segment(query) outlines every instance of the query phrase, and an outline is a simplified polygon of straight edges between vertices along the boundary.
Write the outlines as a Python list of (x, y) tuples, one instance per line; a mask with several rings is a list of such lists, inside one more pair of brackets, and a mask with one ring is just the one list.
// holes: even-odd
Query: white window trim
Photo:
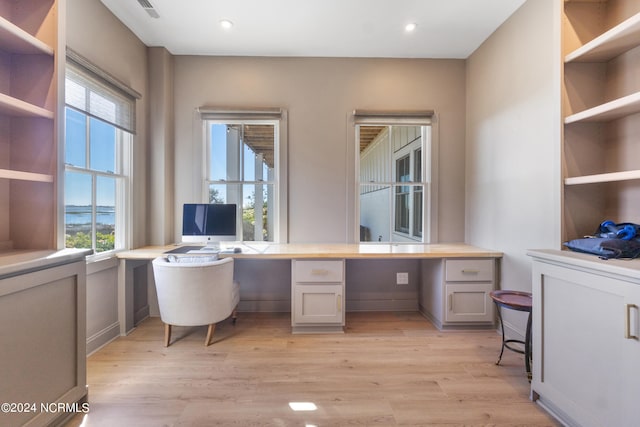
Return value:
[[(113, 257), (116, 252), (130, 249), (132, 244), (132, 186), (133, 164), (133, 148), (136, 136), (135, 128), (136, 100), (141, 99), (142, 95), (88, 60), (70, 48), (66, 46), (66, 60), (72, 62), (74, 66), (132, 101), (130, 128), (124, 129), (116, 123), (111, 123), (117, 128), (130, 134), (130, 141), (116, 144), (118, 150), (125, 150), (118, 153), (118, 158), (121, 163), (119, 173), (113, 175), (122, 179), (116, 181), (116, 185), (121, 187), (115, 191), (118, 197), (116, 201), (116, 209), (120, 209), (120, 215), (116, 215), (116, 240), (122, 242), (122, 247), (112, 250), (93, 254), (87, 257), (88, 263), (106, 258)], [(63, 231), (58, 233), (57, 244), (59, 248), (66, 248), (65, 225), (65, 218), (64, 175), (67, 170), (73, 171), (73, 167), (68, 167), (65, 163), (65, 150), (66, 136), (64, 128), (65, 113), (62, 117), (58, 132), (59, 141), (58, 148), (58, 174), (59, 178), (57, 188), (59, 193), (64, 196), (59, 198), (57, 228)], [(65, 89), (66, 74), (60, 72), (58, 105), (59, 111), (65, 112), (67, 105)], [(90, 112), (78, 110), (91, 117)]]
[[(395, 207), (396, 187), (409, 187), (408, 195), (410, 204), (414, 204), (415, 187), (422, 187), (423, 207), (430, 203), (429, 197), (431, 184), (431, 177), (429, 173), (429, 169), (422, 167), (418, 183), (413, 181), (416, 175), (415, 168), (416, 151), (421, 151), (421, 161), (424, 166), (425, 159), (425, 150), (428, 150), (429, 136), (429, 132), (425, 132), (423, 127), (420, 141), (415, 140), (392, 153), (392, 176), (397, 176), (397, 161), (404, 157), (409, 157), (409, 173), (412, 180), (405, 183), (399, 184), (396, 178), (395, 182), (388, 183), (393, 189), (391, 194), (393, 206)], [(429, 217), (423, 211), (422, 226), (422, 235), (418, 236), (414, 228), (415, 224), (414, 215), (416, 210), (412, 208), (409, 211), (409, 232), (403, 232), (396, 229), (395, 217), (397, 213), (395, 209), (392, 209), (392, 215), (391, 234), (395, 235), (404, 239), (412, 240), (421, 243), (425, 233), (425, 224), (428, 224)]]
[[(111, 257), (117, 252), (129, 249), (131, 245), (131, 235), (130, 231), (131, 217), (131, 167), (132, 151), (134, 135), (130, 134), (130, 141), (120, 141), (116, 144), (118, 166), (117, 164), (118, 173), (107, 172), (64, 164), (60, 181), (64, 184), (64, 177), (66, 172), (73, 172), (86, 174), (92, 176), (92, 206), (96, 206), (96, 181), (93, 177), (101, 177), (115, 178), (116, 194), (115, 206), (116, 208), (115, 241), (123, 243), (121, 247), (116, 247), (112, 250), (97, 252), (86, 257), (88, 261), (95, 261), (105, 258)], [(66, 247), (65, 226), (65, 198), (62, 196), (61, 209), (63, 217), (61, 225), (62, 233), (62, 240), (61, 247)], [(125, 131), (116, 127), (116, 134), (121, 140)], [(92, 229), (92, 246), (95, 246), (96, 232)], [(90, 138), (87, 134), (87, 157), (89, 154), (89, 144)], [(89, 120), (92, 116), (80, 111)], [(87, 122), (87, 132), (91, 131)]]
[[(423, 177), (429, 174), (430, 178), (429, 185), (424, 187), (423, 202), (425, 208), (423, 212), (423, 240), (425, 244), (438, 242), (438, 160), (439, 156), (438, 137), (438, 116), (433, 110), (411, 111), (381, 111), (355, 110), (346, 114), (348, 125), (346, 155), (348, 164), (354, 165), (354, 173), (347, 176), (346, 204), (348, 209), (353, 214), (348, 217), (345, 240), (350, 243), (360, 243), (360, 235), (359, 224), (360, 212), (359, 193), (360, 185), (359, 178), (360, 174), (359, 157), (359, 138), (358, 125), (406, 125), (429, 126), (432, 130), (423, 136), (422, 167)], [(427, 163), (427, 152), (430, 152), (430, 162)]]
[[(208, 200), (208, 183), (214, 183), (218, 181), (209, 181), (207, 167), (209, 151), (207, 138), (208, 132), (206, 128), (208, 123), (233, 123), (237, 124), (246, 122), (275, 124), (276, 144), (275, 150), (277, 154), (274, 159), (275, 167), (275, 196), (277, 209), (274, 220), (274, 243), (288, 243), (288, 171), (287, 167), (288, 137), (287, 110), (279, 108), (232, 109), (202, 106), (196, 110), (201, 122), (199, 140), (203, 151), (202, 162), (202, 200)], [(225, 184), (242, 183), (233, 181), (224, 181)]]

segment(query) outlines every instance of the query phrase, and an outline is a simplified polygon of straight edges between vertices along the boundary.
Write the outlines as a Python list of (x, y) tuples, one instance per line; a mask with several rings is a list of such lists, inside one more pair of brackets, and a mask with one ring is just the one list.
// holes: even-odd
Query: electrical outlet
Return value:
[(399, 285), (405, 285), (409, 284), (409, 273), (407, 272), (398, 272), (396, 275), (396, 284)]

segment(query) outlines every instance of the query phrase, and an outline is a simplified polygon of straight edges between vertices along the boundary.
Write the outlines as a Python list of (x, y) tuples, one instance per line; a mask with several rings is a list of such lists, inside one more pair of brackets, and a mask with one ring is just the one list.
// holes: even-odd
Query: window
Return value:
[(357, 209), (361, 242), (431, 242), (431, 177), (431, 112), (419, 113), (412, 115), (359, 113), (355, 113), (356, 139), (358, 147), (357, 166), (358, 175), (356, 181), (358, 198)]
[[(410, 213), (409, 192), (410, 190), (408, 186), (396, 186), (396, 191), (395, 220), (395, 231), (402, 233), (409, 233), (409, 221)], [(411, 178), (410, 171), (410, 156), (407, 155), (400, 158), (396, 159), (396, 182), (410, 182)]]
[(208, 203), (234, 203), (241, 207), (237, 234), (242, 241), (261, 241), (278, 242), (286, 240), (280, 236), (286, 235), (282, 212), (286, 210), (281, 208), (283, 201), (283, 181), (280, 177), (282, 173), (281, 163), (282, 129), (283, 114), (281, 110), (233, 113), (208, 110), (201, 109), (204, 126), (204, 136), (206, 156), (205, 179), (206, 198)]
[(92, 248), (96, 253), (126, 248), (128, 205), (131, 147), (135, 125), (134, 114), (135, 98), (97, 75), (83, 59), (72, 52), (67, 62), (65, 89), (64, 204), (64, 222), (65, 248)]

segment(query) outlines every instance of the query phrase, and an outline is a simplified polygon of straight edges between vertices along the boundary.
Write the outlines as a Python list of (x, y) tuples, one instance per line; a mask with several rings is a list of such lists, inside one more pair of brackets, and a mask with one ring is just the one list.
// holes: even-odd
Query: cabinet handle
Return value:
[(451, 313), (453, 310), (453, 294), (449, 294), (448, 296), (449, 310)]
[(312, 269), (311, 272), (312, 275), (326, 275), (330, 272), (328, 270), (324, 269)]
[(340, 313), (342, 309), (341, 304), (342, 306), (341, 300), (341, 296), (339, 293), (336, 297), (337, 309)]
[(465, 269), (461, 270), (462, 274), (471, 274), (475, 275), (479, 273), (479, 270), (474, 270)]
[(640, 338), (636, 335), (632, 335), (631, 332), (631, 310), (634, 309), (638, 310), (638, 306), (635, 304), (626, 304), (625, 307), (625, 339), (633, 339), (637, 340)]

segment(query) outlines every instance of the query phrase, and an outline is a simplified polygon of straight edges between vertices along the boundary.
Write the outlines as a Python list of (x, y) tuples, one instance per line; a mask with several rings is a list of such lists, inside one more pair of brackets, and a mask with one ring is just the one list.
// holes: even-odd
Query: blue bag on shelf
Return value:
[(624, 240), (630, 240), (639, 238), (640, 234), (640, 225), (632, 223), (619, 223), (617, 224), (610, 220), (606, 220), (600, 224), (594, 235), (595, 237), (610, 238), (616, 238)]
[(601, 223), (596, 230), (593, 236), (571, 240), (563, 244), (573, 251), (597, 255), (602, 259), (608, 259), (612, 258), (623, 259), (632, 259), (640, 257), (640, 225), (632, 223), (615, 223), (612, 221), (608, 220)]
[(595, 237), (585, 238), (576, 239), (563, 243), (566, 247), (574, 251), (597, 255), (602, 259), (618, 258), (629, 259), (640, 257), (640, 241), (634, 239), (630, 240), (624, 240), (619, 238)]

